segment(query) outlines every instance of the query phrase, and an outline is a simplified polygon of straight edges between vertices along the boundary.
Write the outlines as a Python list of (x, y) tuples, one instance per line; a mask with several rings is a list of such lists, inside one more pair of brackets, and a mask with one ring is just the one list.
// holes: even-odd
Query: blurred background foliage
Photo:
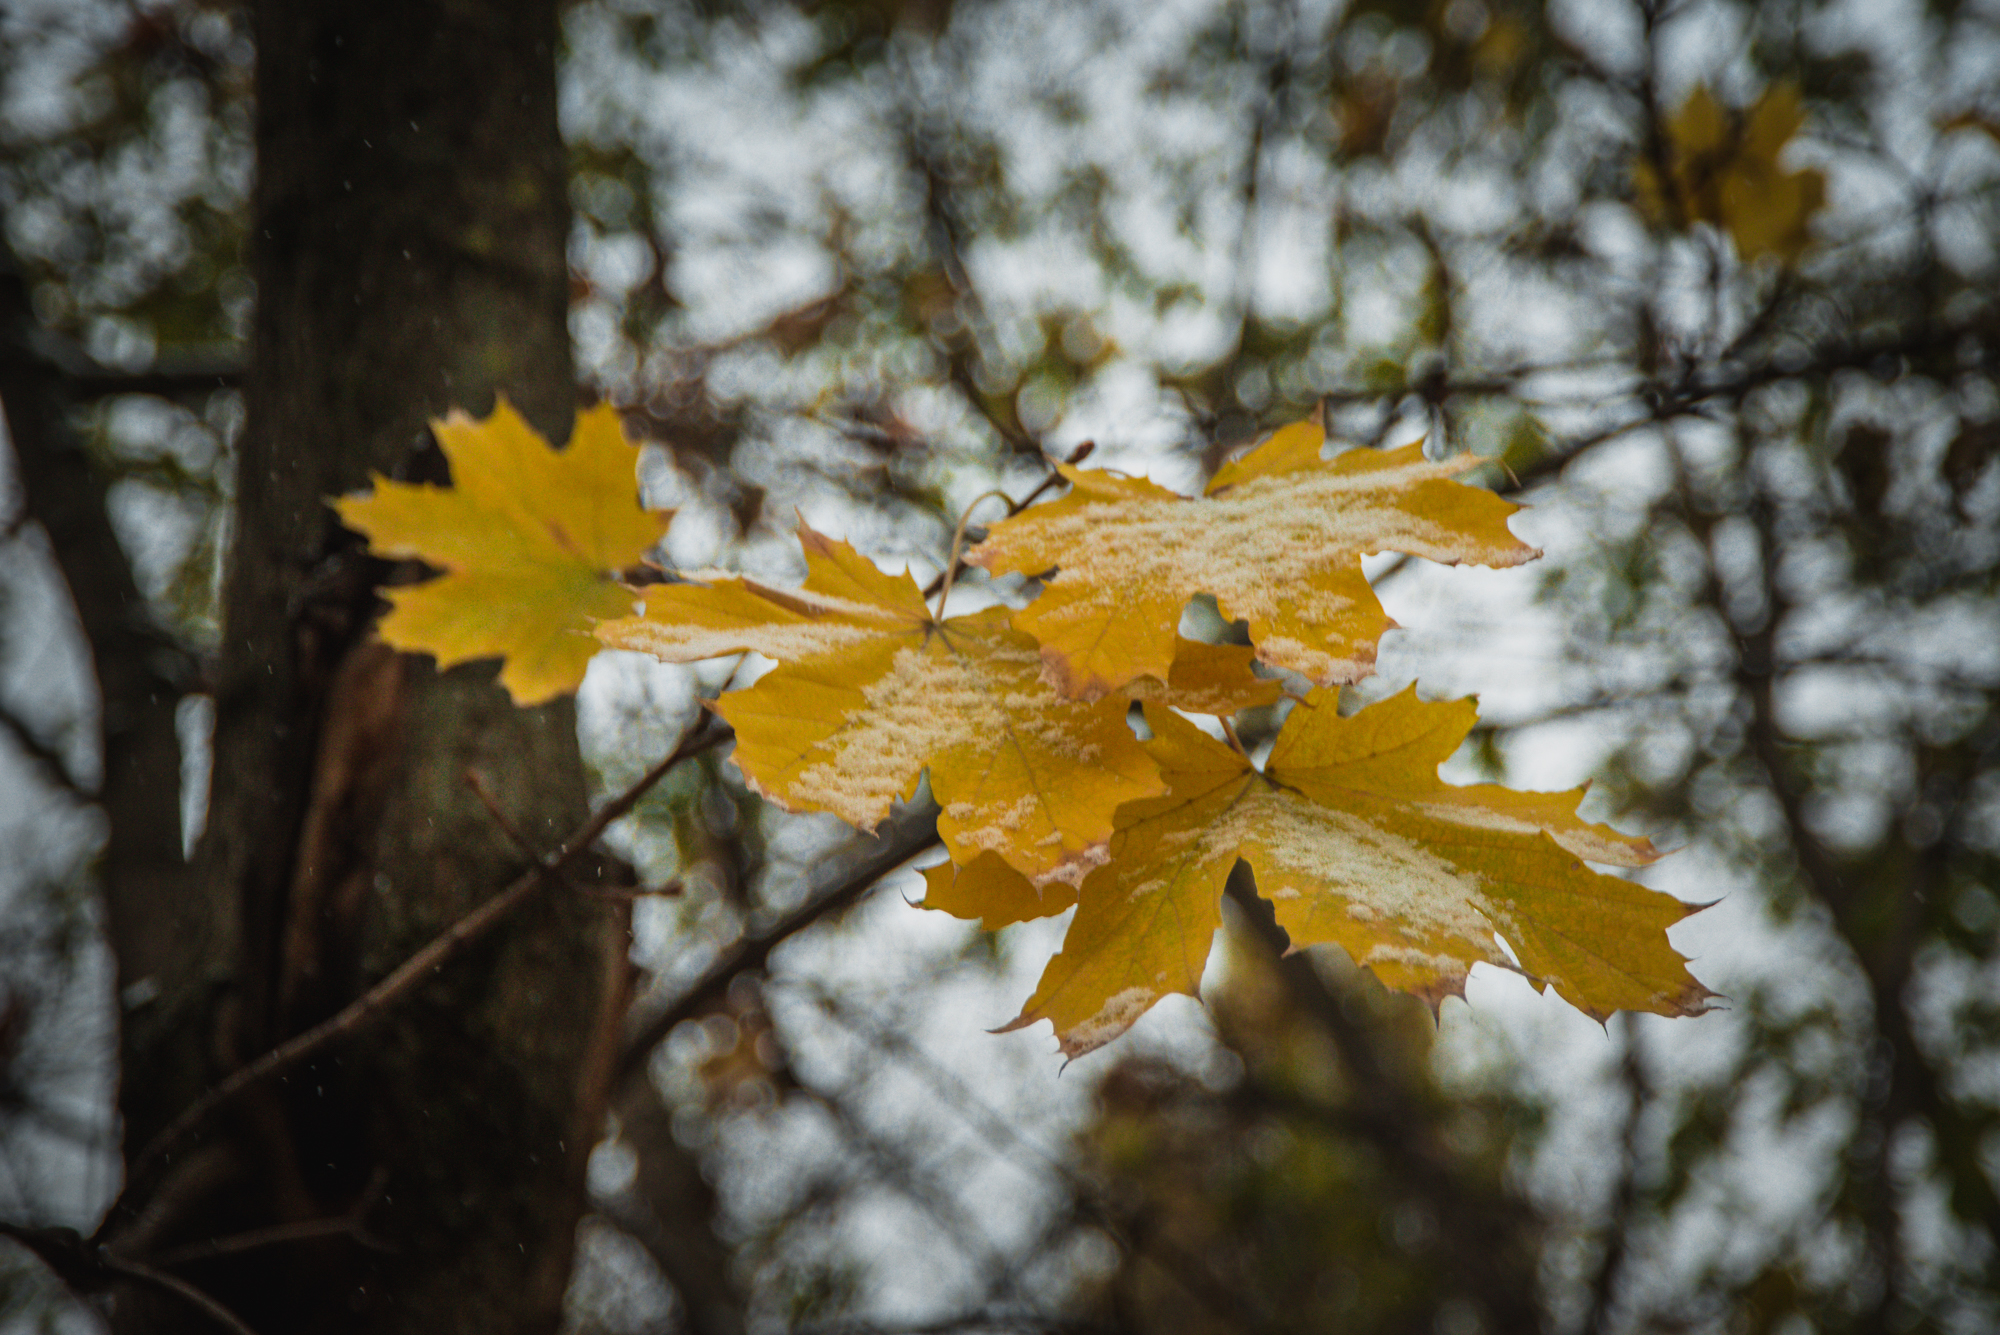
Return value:
[[(925, 578), (942, 566), (961, 507), (994, 485), (1021, 495), (1086, 438), (1097, 462), (1187, 489), (1260, 432), (1319, 410), (1344, 441), (1481, 453), (1490, 483), (1535, 505), (1520, 531), (1549, 550), (1538, 577), (1373, 567), (1399, 620), (1368, 699), (1420, 674), (1428, 694), (1482, 691), (1486, 722), (1454, 769), (1547, 788), (1596, 776), (1595, 809), (1682, 852), (1648, 875), (1709, 910), (1675, 933), (1731, 1009), (1699, 1020), (1591, 1022), (1497, 974), (1431, 1021), (1338, 959), (1276, 961), (1269, 921), (1234, 913), (1206, 1012), (1171, 1007), (1060, 1079), (1043, 1035), (996, 1036), (1053, 940), (1041, 925), (986, 936), (876, 893), (686, 1000), (731, 946), (797, 914), (837, 828), (765, 809), (720, 762), (677, 776), (621, 828), (650, 896), (634, 910), (641, 1022), (664, 1015), (649, 1106), (622, 1107), (597, 1160), (570, 1308), (576, 1331), (888, 1330), (1973, 1332), (2000, 1326), (2000, 779), (2000, 467), (2000, 7), (1970, 0), (1353, 0), (1017, 3), (1012, 0), (577, 0), (566, 14), (562, 111), (573, 164), (572, 323), (585, 396), (614, 401), (645, 440), (650, 499), (679, 508), (669, 559), (787, 573), (799, 516)], [(206, 785), (202, 654), (213, 646), (250, 290), (243, 263), (252, 38), (233, 6), (24, 0), (0, 14), (0, 202), (30, 350), (66, 375), (113, 521), (164, 641), (178, 646), (189, 828)], [(105, 967), (88, 903), (97, 704), (64, 598), (10, 465), (0, 497), (0, 894), (0, 1213), (88, 1228), (116, 1178)], [(652, 763), (735, 665), (682, 671), (604, 655), (583, 695), (584, 743), (608, 789)], [(10, 1323), (87, 1330), (93, 1319), (20, 1260), (0, 1287)]]

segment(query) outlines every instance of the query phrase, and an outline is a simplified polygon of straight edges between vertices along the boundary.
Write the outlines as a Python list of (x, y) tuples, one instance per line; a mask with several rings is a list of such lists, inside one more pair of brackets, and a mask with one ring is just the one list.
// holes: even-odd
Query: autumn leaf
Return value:
[(1317, 690), (1292, 711), (1261, 773), (1236, 751), (1156, 705), (1145, 708), (1168, 793), (1122, 808), (1107, 863), (1084, 879), (1075, 920), (1014, 1028), (1049, 1018), (1067, 1055), (1077, 1056), (1113, 1039), (1164, 994), (1196, 994), (1216, 926), (1223, 883), (1241, 857), (1296, 946), (1336, 943), (1388, 985), (1438, 1002), (1462, 991), (1473, 962), (1516, 967), (1494, 935), (1506, 938), (1524, 973), (1599, 1019), (1620, 1008), (1674, 1015), (1698, 1013), (1709, 995), (1666, 941), (1665, 929), (1694, 909), (1660, 892), (1589, 869), (1583, 859), (1637, 867), (1658, 857), (1651, 845), (1575, 815), (1583, 792), (1517, 793), (1491, 784), (1456, 788), (1437, 779), (1436, 768), (1462, 741), (1477, 716), (1471, 700), (1426, 704), (1411, 689), (1346, 719), (1338, 716), (1335, 693)]
[(1224, 617), (1246, 619), (1257, 658), (1326, 685), (1355, 681), (1372, 671), (1380, 635), (1392, 626), (1361, 572), (1360, 555), (1392, 549), (1447, 563), (1518, 564), (1539, 554), (1509, 534), (1506, 518), (1518, 508), (1488, 492), (1450, 480), (1484, 461), (1471, 456), (1430, 463), (1418, 444), (1387, 452), (1358, 449), (1322, 461), (1323, 430), (1298, 422), (1215, 475), (1203, 499), (1189, 500), (1143, 480), (1059, 465), (1073, 488), (1065, 497), (998, 523), (967, 559), (996, 573), (1058, 571), (1039, 598), (1013, 620), (1039, 642), (1050, 680), (1071, 697), (1095, 698), (1145, 676), (1167, 681), (1175, 654), (1175, 626), (1191, 596), (1212, 593)]
[(990, 932), (1011, 924), (1062, 912), (1076, 902), (1076, 887), (1059, 881), (1039, 887), (994, 853), (982, 852), (964, 867), (946, 861), (925, 870), (926, 892), (922, 906), (980, 924)]
[[(925, 907), (981, 924), (989, 931), (1021, 921), (1060, 913), (1076, 902), (1075, 886), (1058, 882), (1039, 887), (993, 853), (981, 853), (963, 868), (947, 861), (927, 869)], [(1258, 678), (1251, 673), (1252, 650), (1248, 646), (1213, 645), (1180, 638), (1168, 683), (1142, 677), (1125, 691), (1126, 698), (1163, 704), (1184, 712), (1223, 715), (1275, 703), (1283, 694), (1278, 681)]]
[(1256, 654), (1252, 646), (1215, 645), (1177, 637), (1174, 655), (1166, 681), (1144, 676), (1128, 683), (1121, 694), (1132, 700), (1157, 702), (1185, 712), (1222, 716), (1275, 703), (1283, 696), (1283, 684), (1275, 679), (1256, 677), (1250, 668)]
[(596, 620), (630, 615), (636, 595), (615, 582), (615, 573), (634, 564), (664, 533), (672, 515), (641, 508), (636, 475), (638, 449), (625, 441), (616, 412), (606, 405), (578, 414), (568, 449), (556, 451), (503, 399), (484, 421), (455, 410), (432, 428), (451, 469), (453, 487), (402, 483), (375, 474), (373, 490), (332, 501), (343, 523), (370, 538), (370, 551), (381, 557), (421, 560), (445, 572), (429, 582), (384, 590), (392, 607), (379, 624), (380, 637), (399, 650), (432, 654), (441, 668), (491, 656), (504, 659), (499, 679), (518, 705), (535, 705), (576, 688), (599, 645), (591, 633)]
[(885, 575), (850, 546), (801, 527), (809, 576), (799, 590), (779, 590), (736, 576), (648, 588), (642, 614), (599, 626), (600, 640), (678, 663), (748, 650), (782, 661), (752, 687), (722, 695), (715, 707), (737, 731), (736, 761), (753, 788), (790, 810), (828, 811), (863, 829), (873, 829), (927, 768), (940, 807), (939, 832), (958, 863), (990, 851), (1038, 885), (1077, 881), (1101, 860), (1118, 805), (1162, 790), (1156, 766), (1125, 723), (1126, 701), (1079, 702), (1062, 698), (1043, 683), (1035, 642), (1011, 626), (1005, 607), (938, 621), (908, 575)]
[(1703, 84), (1696, 87), (1665, 128), (1670, 189), (1664, 188), (1654, 162), (1642, 157), (1634, 166), (1638, 206), (1653, 222), (1679, 226), (1705, 221), (1729, 234), (1746, 263), (1766, 254), (1792, 265), (1811, 241), (1808, 222), (1824, 201), (1825, 175), (1816, 169), (1782, 170), (1777, 160), (1806, 120), (1797, 86), (1784, 82), (1769, 89), (1745, 117), (1733, 117)]
[[(1061, 882), (1038, 886), (992, 853), (981, 853), (963, 868), (949, 861), (927, 869), (924, 907), (980, 923), (989, 931), (1020, 921), (1057, 914), (1076, 903), (1076, 887)], [(1123, 693), (1130, 699), (1159, 703), (1184, 712), (1223, 715), (1275, 703), (1283, 695), (1280, 682), (1255, 677), (1250, 670), (1252, 651), (1248, 646), (1214, 645), (1180, 638), (1168, 682), (1142, 677)]]

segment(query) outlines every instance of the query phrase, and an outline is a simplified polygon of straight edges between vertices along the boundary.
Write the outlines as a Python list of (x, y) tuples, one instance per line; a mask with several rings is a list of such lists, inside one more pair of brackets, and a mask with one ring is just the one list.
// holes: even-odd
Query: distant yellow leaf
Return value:
[(615, 582), (616, 572), (634, 564), (663, 536), (672, 515), (641, 508), (636, 473), (638, 449), (625, 441), (616, 412), (606, 405), (578, 414), (569, 447), (557, 452), (503, 399), (483, 422), (456, 411), (432, 426), (451, 469), (453, 487), (401, 483), (376, 475), (373, 490), (333, 501), (343, 523), (367, 536), (377, 556), (420, 559), (444, 572), (437, 580), (383, 591), (393, 608), (381, 621), (381, 638), (399, 650), (432, 654), (441, 668), (480, 658), (503, 657), (500, 681), (519, 705), (537, 704), (576, 688), (599, 644), (591, 635), (596, 620), (629, 615), (636, 595)]
[(1512, 566), (1539, 554), (1509, 534), (1506, 520), (1518, 507), (1451, 478), (1484, 462), (1476, 457), (1427, 462), (1418, 444), (1387, 452), (1359, 449), (1322, 461), (1323, 431), (1299, 422), (1216, 474), (1203, 499), (1189, 500), (1144, 481), (1061, 465), (1073, 488), (1065, 497), (998, 523), (967, 559), (995, 573), (1057, 573), (1037, 600), (1015, 616), (1014, 624), (1038, 640), (1050, 679), (1067, 695), (1092, 699), (1146, 676), (1167, 682), (1176, 652), (1175, 627), (1190, 597), (1211, 593), (1225, 617), (1247, 619), (1257, 658), (1326, 685), (1354, 681), (1372, 671), (1378, 639), (1392, 625), (1362, 575), (1360, 555), (1390, 549), (1444, 562)]
[(1589, 869), (1582, 859), (1638, 866), (1658, 856), (1650, 844), (1577, 817), (1580, 793), (1517, 793), (1492, 785), (1453, 787), (1436, 778), (1436, 765), (1461, 743), (1476, 715), (1470, 701), (1424, 703), (1410, 690), (1347, 719), (1338, 716), (1334, 693), (1316, 691), (1292, 712), (1261, 774), (1241, 755), (1156, 705), (1145, 710), (1169, 793), (1122, 808), (1108, 863), (1085, 879), (1067, 939), (1013, 1028), (1050, 1018), (1066, 1055), (1077, 1056), (1115, 1038), (1163, 994), (1196, 992), (1216, 926), (1223, 883), (1239, 858), (1246, 860), (1296, 946), (1336, 943), (1386, 984), (1437, 1001), (1460, 993), (1473, 962), (1513, 967), (1495, 933), (1511, 944), (1524, 972), (1599, 1019), (1620, 1008), (1683, 1015), (1700, 1011), (1708, 995), (1666, 940), (1665, 929), (1693, 910), (1663, 893)]
[(1671, 180), (1665, 187), (1653, 162), (1643, 156), (1634, 167), (1639, 208), (1654, 222), (1677, 226), (1706, 221), (1729, 234), (1745, 262), (1769, 253), (1787, 264), (1795, 263), (1810, 241), (1808, 223), (1824, 202), (1825, 175), (1814, 168), (1787, 172), (1778, 165), (1779, 156), (1805, 122), (1802, 100), (1795, 85), (1783, 83), (1771, 87), (1746, 115), (1737, 119), (1715, 99), (1706, 86), (1697, 86), (1667, 125), (1665, 151)]
[(1083, 703), (1059, 697), (1042, 680), (1035, 642), (1011, 627), (1004, 607), (937, 622), (908, 575), (885, 576), (851, 547), (801, 527), (809, 575), (800, 590), (778, 590), (736, 577), (649, 588), (642, 614), (598, 627), (602, 641), (680, 663), (748, 649), (783, 662), (752, 687), (722, 695), (715, 708), (736, 728), (736, 760), (754, 789), (789, 809), (828, 811), (863, 829), (874, 829), (897, 798), (910, 796), (926, 767), (941, 810), (940, 834), (960, 864), (990, 850), (1038, 885), (1077, 881), (1101, 860), (1118, 804), (1162, 790), (1157, 768), (1126, 724), (1124, 700)]

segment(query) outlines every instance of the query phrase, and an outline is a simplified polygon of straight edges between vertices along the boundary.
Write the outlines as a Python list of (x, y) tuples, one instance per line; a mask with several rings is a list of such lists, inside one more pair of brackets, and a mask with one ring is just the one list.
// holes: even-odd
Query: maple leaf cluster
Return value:
[[(1582, 791), (1536, 793), (1444, 784), (1436, 775), (1477, 719), (1472, 701), (1423, 702), (1413, 689), (1343, 717), (1337, 688), (1370, 674), (1388, 619), (1362, 572), (1362, 555), (1391, 550), (1443, 562), (1515, 565), (1539, 555), (1507, 529), (1515, 505), (1455, 479), (1479, 459), (1426, 460), (1420, 446), (1324, 455), (1324, 431), (1296, 423), (1218, 472), (1198, 499), (1115, 473), (1058, 465), (1069, 492), (998, 522), (965, 559), (991, 573), (1029, 575), (1041, 588), (1028, 604), (943, 617), (907, 573), (887, 574), (850, 545), (800, 526), (807, 577), (793, 589), (721, 572), (683, 572), (637, 591), (618, 581), (663, 535), (672, 516), (639, 508), (633, 448), (607, 406), (581, 414), (569, 449), (552, 451), (504, 402), (483, 424), (456, 413), (437, 426), (456, 490), (376, 480), (374, 492), (335, 503), (380, 555), (418, 558), (445, 571), (437, 581), (390, 590), (383, 639), (446, 663), (502, 655), (501, 680), (523, 705), (574, 689), (600, 644), (683, 663), (754, 651), (778, 666), (712, 703), (736, 732), (734, 759), (752, 789), (790, 811), (826, 811), (871, 832), (927, 775), (949, 861), (928, 870), (925, 906), (994, 927), (1077, 908), (1063, 945), (1012, 1028), (1048, 1018), (1072, 1058), (1114, 1039), (1164, 995), (1197, 994), (1230, 871), (1245, 861), (1296, 947), (1335, 943), (1388, 984), (1431, 1000), (1460, 994), (1474, 962), (1518, 970), (1600, 1019), (1618, 1009), (1693, 1014), (1709, 997), (1664, 935), (1690, 909), (1671, 897), (1585, 865), (1642, 866), (1658, 856), (1649, 843), (1577, 817)], [(1184, 609), (1199, 594), (1248, 627), (1250, 646), (1201, 643), (1177, 634)], [(1261, 766), (1236, 741), (1231, 716), (1291, 697), (1295, 702)]]

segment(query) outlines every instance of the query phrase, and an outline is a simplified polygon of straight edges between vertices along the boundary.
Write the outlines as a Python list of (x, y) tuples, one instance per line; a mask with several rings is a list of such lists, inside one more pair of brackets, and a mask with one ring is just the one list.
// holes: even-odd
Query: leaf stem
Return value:
[[(1013, 517), (1051, 490), (1061, 479), (1060, 471), (1052, 470), (1033, 489), (1019, 500), (1008, 500), (1008, 517)], [(952, 559), (943, 571), (924, 588), (923, 595), (927, 600), (948, 585), (948, 576), (958, 567), (957, 544), (955, 540)], [(1080, 443), (1063, 462), (1073, 467), (1087, 458), (1096, 448), (1095, 440), (1087, 440)], [(1003, 494), (990, 491), (987, 495)]]
[(1014, 512), (1013, 503), (1003, 490), (993, 489), (973, 498), (962, 513), (955, 530), (949, 557), (943, 575), (939, 593), (936, 617), (941, 621), (957, 572), (962, 567), (961, 556), (965, 535), (972, 513), (982, 501), (996, 497), (1008, 503), (1010, 516)]

